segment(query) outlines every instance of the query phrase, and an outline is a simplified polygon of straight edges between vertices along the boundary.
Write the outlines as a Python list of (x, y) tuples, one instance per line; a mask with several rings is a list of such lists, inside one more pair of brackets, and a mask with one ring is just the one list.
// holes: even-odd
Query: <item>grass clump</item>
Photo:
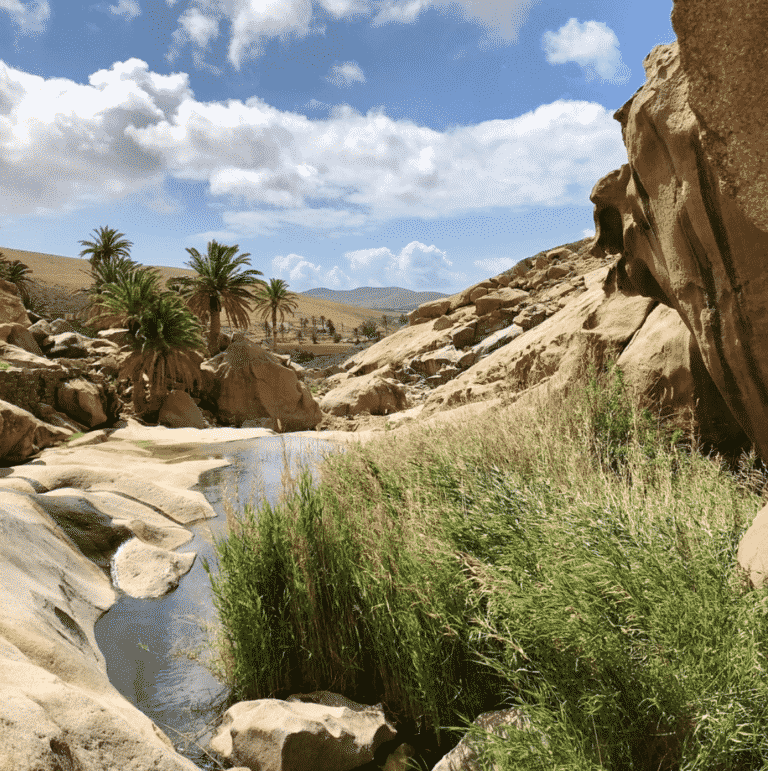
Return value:
[(739, 539), (761, 505), (763, 480), (752, 458), (743, 458), (743, 473), (733, 476), (719, 459), (701, 455), (693, 437), (659, 419), (632, 399), (618, 368), (588, 369), (581, 385), (564, 397), (531, 399), (458, 422), (399, 430), (324, 461), (322, 483), (313, 490), (307, 476), (281, 506), (246, 509), (228, 540), (219, 544), (220, 573), (211, 579), (224, 631), (224, 656), (236, 699), (284, 695), (292, 691), (330, 689), (372, 704), (380, 700), (398, 722), (444, 743), (443, 728), (465, 724), (486, 709), (514, 706), (523, 710), (533, 728), (491, 736), (473, 728), (483, 763), (503, 769), (759, 769), (768, 764), (768, 595), (748, 589), (735, 560)]

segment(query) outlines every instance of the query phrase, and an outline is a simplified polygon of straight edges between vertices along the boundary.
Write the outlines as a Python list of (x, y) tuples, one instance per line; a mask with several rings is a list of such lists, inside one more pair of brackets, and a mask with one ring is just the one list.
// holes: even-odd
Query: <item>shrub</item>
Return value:
[(366, 320), (360, 327), (360, 334), (361, 334), (369, 339), (372, 339), (378, 336), (378, 330), (376, 324), (373, 320)]
[(333, 332), (333, 342), (335, 343), (339, 343), (342, 338), (341, 339), (341, 334), (337, 332)]

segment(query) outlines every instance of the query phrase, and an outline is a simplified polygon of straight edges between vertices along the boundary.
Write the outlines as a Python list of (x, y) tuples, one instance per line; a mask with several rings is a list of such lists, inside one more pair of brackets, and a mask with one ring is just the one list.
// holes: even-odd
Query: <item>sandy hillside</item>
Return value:
[[(41, 312), (45, 315), (61, 315), (77, 312), (86, 306), (87, 300), (86, 295), (75, 291), (87, 288), (91, 283), (87, 270), (88, 264), (85, 259), (33, 252), (1, 246), (0, 252), (8, 260), (20, 260), (31, 268), (36, 285), (32, 287), (31, 295), (42, 305)], [(298, 295), (297, 308), (293, 317), (286, 315), (286, 323), (297, 322), (302, 315), (311, 321), (313, 315), (319, 321), (321, 316), (331, 319), (340, 332), (350, 330), (368, 319), (373, 319), (380, 323), (382, 311), (344, 305), (330, 301)], [(182, 268), (157, 266), (164, 281), (172, 276), (194, 275), (193, 271)], [(252, 316), (254, 327), (262, 323), (255, 312)], [(265, 275), (266, 280), (272, 277)]]

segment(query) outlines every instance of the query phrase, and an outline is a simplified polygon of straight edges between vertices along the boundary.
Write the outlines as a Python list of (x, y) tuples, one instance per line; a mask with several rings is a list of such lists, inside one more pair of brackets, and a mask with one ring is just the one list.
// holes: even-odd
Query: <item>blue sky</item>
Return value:
[(115, 227), (133, 241), (132, 257), (142, 263), (183, 267), (189, 246), (204, 251), (209, 240), (239, 245), (265, 277), (285, 278), (292, 290), (398, 285), (412, 289), (452, 292), (499, 272), (539, 250), (584, 237), (594, 227), (588, 194), (598, 178), (627, 161), (619, 126), (611, 116), (644, 82), (642, 60), (655, 44), (672, 42), (671, 0), (505, 0), (119, 0), (89, 3), (66, 0), (0, 0), (0, 245), (75, 257), (97, 226)]

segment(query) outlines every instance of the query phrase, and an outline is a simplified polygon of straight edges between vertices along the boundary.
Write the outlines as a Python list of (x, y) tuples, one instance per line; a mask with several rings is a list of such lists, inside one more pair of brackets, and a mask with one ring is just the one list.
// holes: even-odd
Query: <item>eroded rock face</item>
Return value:
[(227, 350), (202, 364), (201, 369), (209, 374), (210, 380), (209, 398), (215, 403), (218, 414), (225, 421), (238, 426), (246, 420), (268, 417), (279, 423), (280, 431), (310, 430), (322, 420), (322, 414), (310, 391), (301, 382), (293, 369), (284, 365), (268, 351), (244, 338), (242, 334), (235, 334)]
[(160, 424), (173, 428), (191, 427), (201, 429), (206, 427), (205, 418), (197, 405), (189, 394), (185, 391), (174, 389), (167, 395), (159, 412), (158, 419)]
[(391, 414), (407, 408), (407, 397), (402, 385), (390, 377), (386, 377), (387, 370), (385, 369), (358, 377), (346, 379), (322, 398), (320, 405), (321, 411), (337, 416), (343, 417), (366, 413), (377, 415)]
[(26, 327), (30, 327), (30, 321), (16, 287), (13, 283), (4, 280), (0, 280), (0, 323), (6, 323), (21, 324)]
[(58, 443), (71, 435), (70, 431), (52, 426), (38, 419), (34, 415), (19, 407), (4, 401), (0, 401), (0, 457), (10, 462), (25, 460), (40, 450)]
[(764, 458), (768, 458), (768, 274), (763, 263), (768, 250), (768, 219), (766, 215), (765, 82), (763, 57), (753, 53), (764, 48), (768, 16), (764, 4), (741, 0), (723, 3), (677, 0), (672, 20), (681, 42), (655, 48), (645, 60), (647, 82), (616, 115), (621, 124), (630, 163), (603, 178), (593, 190), (596, 228), (595, 252), (622, 254), (615, 276), (618, 288), (654, 298), (676, 310), (695, 338), (704, 363), (731, 412)]

